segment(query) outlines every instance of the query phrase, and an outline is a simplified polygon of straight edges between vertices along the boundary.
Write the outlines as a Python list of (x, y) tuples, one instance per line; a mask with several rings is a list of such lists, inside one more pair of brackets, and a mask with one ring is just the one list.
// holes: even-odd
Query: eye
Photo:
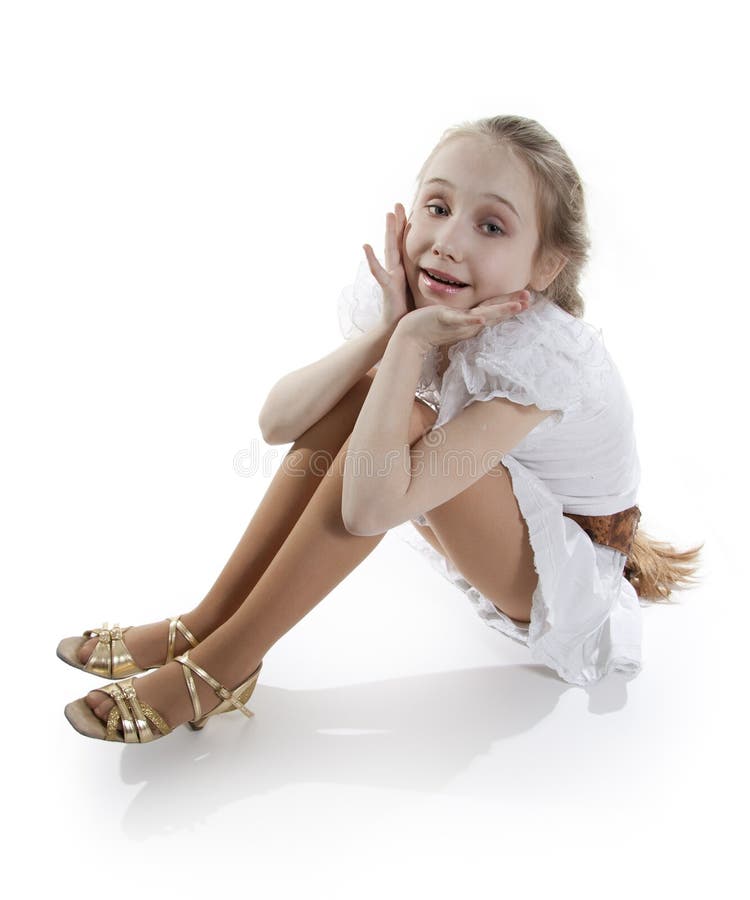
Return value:
[(487, 223), (488, 228), (489, 227), (496, 228), (499, 230), (491, 232), (489, 233), (496, 234), (505, 234), (504, 230), (499, 226), (494, 223)]
[[(497, 229), (496, 231), (491, 231), (487, 233), (495, 235), (505, 235), (505, 231), (500, 226), (495, 223), (486, 223), (486, 227)], [(425, 208), (429, 210), (434, 209), (440, 209), (445, 210), (446, 208), (441, 205), (437, 204), (427, 204)]]

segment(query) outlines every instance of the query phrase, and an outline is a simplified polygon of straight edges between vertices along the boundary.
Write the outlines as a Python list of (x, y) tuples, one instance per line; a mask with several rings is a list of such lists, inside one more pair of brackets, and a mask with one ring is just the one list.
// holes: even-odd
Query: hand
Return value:
[(434, 347), (446, 346), (474, 336), (484, 328), (510, 318), (528, 307), (530, 295), (527, 289), (489, 299), (466, 311), (452, 309), (441, 305), (430, 306), (415, 310), (398, 323), (398, 333), (415, 339), (424, 350)]
[(383, 291), (383, 307), (382, 322), (387, 327), (393, 326), (404, 316), (415, 308), (413, 297), (407, 281), (403, 263), (403, 242), (406, 223), (406, 213), (402, 204), (398, 203), (394, 206), (395, 212), (386, 214), (385, 255), (385, 267), (381, 266), (369, 244), (363, 245), (370, 270)]

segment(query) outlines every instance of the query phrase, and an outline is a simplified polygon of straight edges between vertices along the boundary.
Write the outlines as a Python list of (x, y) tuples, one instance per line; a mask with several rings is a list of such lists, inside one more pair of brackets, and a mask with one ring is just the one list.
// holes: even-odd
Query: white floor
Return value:
[[(6, 693), (6, 818), (17, 830), (13, 863), (56, 896), (79, 896), (87, 869), (88, 890), (143, 880), (197, 897), (204, 888), (232, 886), (251, 895), (345, 897), (489, 895), (511, 891), (513, 896), (658, 895), (663, 891), (695, 888), (735, 897), (743, 830), (731, 821), (749, 797), (738, 724), (746, 715), (740, 649), (720, 621), (732, 593), (714, 584), (683, 595), (680, 606), (645, 609), (645, 669), (629, 683), (614, 675), (588, 690), (570, 686), (528, 660), (526, 650), (483, 625), (462, 595), (430, 569), (412, 566), (410, 549), (389, 534), (371, 556), (269, 653), (251, 704), (253, 719), (232, 715), (211, 722), (201, 734), (184, 729), (153, 746), (125, 747), (81, 739), (61, 716), (64, 703), (91, 688), (93, 679), (61, 664), (52, 653), (59, 629), (30, 617), (27, 631), (43, 660), (30, 706), (19, 711)], [(78, 621), (74, 602), (63, 618)]]
[[(747, 358), (746, 216), (747, 56), (737, 5), (534, 3), (247, 4), (36, 2), (0, 6), (3, 141), (0, 171), (2, 463), (0, 472), (3, 621), (3, 889), (56, 898), (218, 897), (227, 888), (255, 900), (274, 898), (584, 898), (747, 897), (748, 588), (738, 573), (748, 553), (744, 362)], [(706, 541), (701, 586), (677, 597), (679, 605), (644, 609), (643, 671), (630, 683), (613, 676), (585, 691), (530, 663), (526, 649), (485, 626), (462, 595), (392, 535), (268, 653), (252, 703), (253, 719), (231, 714), (145, 747), (88, 741), (69, 728), (62, 707), (100, 682), (59, 662), (53, 653), (60, 638), (108, 620), (130, 625), (185, 612), (208, 590), (261, 498), (283, 449), (263, 447), (256, 425), (261, 404), (275, 380), (340, 346), (335, 303), (371, 243), (380, 255), (385, 212), (410, 200), (417, 171), (445, 127), (467, 119), (503, 113), (533, 116), (560, 139), (584, 178), (594, 244), (585, 278), (586, 318), (603, 330), (633, 399), (643, 476), (639, 500), (648, 532), (680, 547)]]

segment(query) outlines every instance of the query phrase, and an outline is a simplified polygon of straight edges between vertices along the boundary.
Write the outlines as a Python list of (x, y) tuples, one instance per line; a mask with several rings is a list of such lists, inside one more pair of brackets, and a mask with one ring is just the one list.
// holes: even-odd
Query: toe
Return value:
[(99, 718), (106, 722), (109, 711), (114, 703), (108, 695), (100, 691), (90, 691), (85, 698), (85, 702)]
[(101, 696), (100, 692), (91, 692), (84, 697), (85, 701), (89, 707), (94, 711), (101, 701)]
[(92, 638), (85, 642), (80, 648), (78, 652), (78, 657), (80, 662), (85, 665), (88, 661), (97, 643), (97, 638)]
[(99, 718), (106, 723), (108, 719), (109, 713), (113, 705), (112, 701), (104, 701), (96, 707), (94, 711), (98, 718)]

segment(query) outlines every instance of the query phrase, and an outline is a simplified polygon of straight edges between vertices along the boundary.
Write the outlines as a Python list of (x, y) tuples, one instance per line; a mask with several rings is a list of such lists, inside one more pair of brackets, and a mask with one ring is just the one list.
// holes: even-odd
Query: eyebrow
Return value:
[[(480, 196), (490, 198), (496, 200), (505, 205), (508, 206), (521, 222), (523, 221), (519, 213), (510, 201), (503, 197), (493, 193), (485, 193)], [(425, 185), (433, 183), (441, 184), (455, 190), (455, 185), (445, 179), (437, 177), (434, 177), (425, 182)]]

